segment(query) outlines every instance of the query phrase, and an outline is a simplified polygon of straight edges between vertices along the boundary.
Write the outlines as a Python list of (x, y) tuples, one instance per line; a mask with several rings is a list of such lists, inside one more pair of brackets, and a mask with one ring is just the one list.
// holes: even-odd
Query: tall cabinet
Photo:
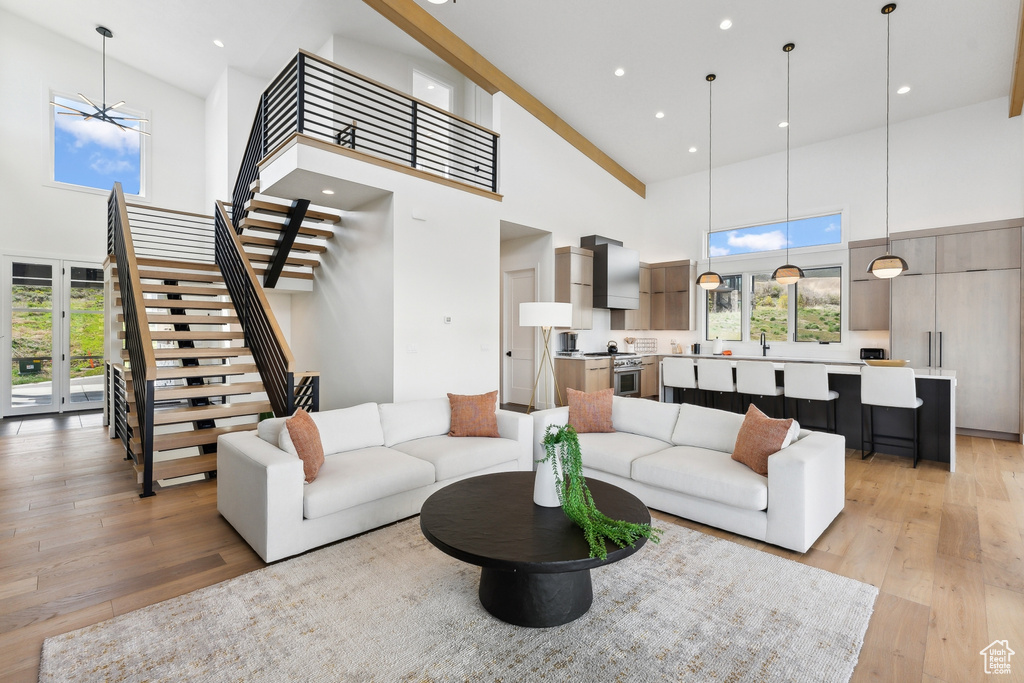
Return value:
[(630, 310), (626, 309), (611, 309), (611, 330), (648, 330), (653, 329), (651, 323), (651, 270), (649, 265), (645, 263), (640, 263), (639, 278), (639, 308)]
[(878, 278), (868, 273), (867, 269), (872, 260), (885, 254), (885, 239), (850, 242), (849, 247), (850, 266), (849, 270), (850, 286), (849, 298), (850, 306), (848, 324), (849, 330), (889, 330), (890, 294), (890, 280)]
[(692, 272), (692, 262), (687, 260), (651, 264), (651, 330), (690, 330), (690, 283)]
[(956, 428), (1019, 436), (1021, 432), (1021, 227), (988, 228), (892, 240), (892, 252), (908, 260), (909, 270), (891, 281), (891, 357), (910, 360), (910, 366), (941, 368), (957, 372)]
[(593, 286), (594, 264), (593, 251), (581, 248), (569, 246), (555, 249), (555, 302), (571, 303), (573, 315), (572, 329), (581, 330), (590, 330), (593, 325)]

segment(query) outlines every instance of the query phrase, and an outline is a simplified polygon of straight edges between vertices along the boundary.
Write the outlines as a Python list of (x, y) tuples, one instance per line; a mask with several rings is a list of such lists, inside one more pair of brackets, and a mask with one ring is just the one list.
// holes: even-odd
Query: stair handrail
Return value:
[(216, 263), (220, 268), (225, 284), (246, 337), (246, 342), (256, 364), (269, 399), (276, 416), (290, 416), (294, 410), (295, 359), (266, 298), (264, 290), (245, 253), (237, 233), (233, 228), (224, 202), (217, 200), (215, 214)]
[(137, 414), (142, 438), (144, 473), (144, 490), (141, 497), (152, 496), (154, 386), (157, 369), (155, 354), (146, 310), (127, 208), (121, 184), (116, 182), (108, 199), (108, 232), (111, 236), (118, 272), (125, 330), (125, 347), (128, 352)]

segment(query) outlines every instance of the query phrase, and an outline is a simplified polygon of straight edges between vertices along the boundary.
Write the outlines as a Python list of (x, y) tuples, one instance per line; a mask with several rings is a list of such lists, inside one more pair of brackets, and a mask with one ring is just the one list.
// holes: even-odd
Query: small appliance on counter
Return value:
[(885, 350), (882, 348), (860, 348), (860, 360), (885, 360)]
[(563, 332), (559, 334), (560, 340), (560, 353), (566, 354), (570, 354), (578, 352), (577, 346), (578, 334), (571, 332)]
[(613, 355), (619, 353), (617, 341), (612, 340), (607, 343), (607, 350), (608, 354), (612, 354)]
[(701, 351), (701, 344), (699, 343), (695, 343), (691, 345), (691, 353), (694, 355), (700, 355)]
[(724, 342), (720, 338), (716, 337), (713, 341), (712, 352), (713, 355), (722, 355), (724, 348)]

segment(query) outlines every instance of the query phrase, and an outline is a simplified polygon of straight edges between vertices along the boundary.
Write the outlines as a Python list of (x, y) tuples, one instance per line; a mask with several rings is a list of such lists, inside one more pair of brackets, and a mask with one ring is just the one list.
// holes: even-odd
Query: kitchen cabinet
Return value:
[(593, 325), (593, 292), (594, 260), (592, 251), (577, 247), (563, 247), (555, 250), (555, 301), (572, 304), (573, 314), (572, 329), (581, 330), (591, 329)]
[(633, 310), (611, 309), (611, 330), (652, 330), (651, 317), (651, 289), (652, 275), (650, 265), (641, 262), (639, 274), (639, 309)]
[(907, 359), (912, 367), (939, 367), (957, 372), (956, 428), (981, 431), (1018, 437), (1021, 432), (1020, 406), (1021, 332), (1020, 227), (1003, 229), (965, 231), (893, 241), (893, 252), (908, 260), (909, 271), (891, 281), (891, 358)]
[(878, 278), (867, 272), (867, 268), (876, 257), (884, 255), (886, 250), (884, 240), (866, 240), (862, 242), (851, 242), (849, 252), (849, 275), (850, 281), (848, 326), (850, 330), (889, 330), (890, 292), (890, 280)]
[(641, 391), (640, 395), (644, 398), (653, 397), (657, 398), (659, 389), (659, 380), (660, 356), (642, 356), (641, 385)]
[(562, 399), (561, 405), (567, 405), (567, 389), (571, 388), (579, 391), (594, 392), (613, 387), (612, 366), (612, 361), (610, 357), (586, 359), (555, 358), (555, 380)]
[(690, 299), (692, 264), (689, 260), (651, 264), (651, 330), (690, 330)]

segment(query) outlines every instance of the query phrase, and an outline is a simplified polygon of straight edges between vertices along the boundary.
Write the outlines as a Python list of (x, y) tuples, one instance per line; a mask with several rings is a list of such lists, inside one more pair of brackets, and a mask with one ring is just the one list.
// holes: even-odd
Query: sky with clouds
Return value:
[[(787, 236), (786, 221), (761, 226), (713, 232), (709, 235), (709, 252), (712, 257), (717, 257), (785, 249), (787, 245)], [(791, 220), (789, 224), (789, 247), (794, 248), (841, 243), (841, 214), (824, 216)]]
[[(63, 115), (58, 112), (70, 110), (54, 106), (54, 179), (61, 182), (110, 190), (115, 182), (121, 182), (125, 194), (139, 195), (140, 188), (141, 135), (133, 130), (123, 131), (111, 124), (93, 119), (87, 120), (77, 115)], [(56, 97), (55, 102), (88, 112), (93, 110), (88, 104), (66, 98)]]

